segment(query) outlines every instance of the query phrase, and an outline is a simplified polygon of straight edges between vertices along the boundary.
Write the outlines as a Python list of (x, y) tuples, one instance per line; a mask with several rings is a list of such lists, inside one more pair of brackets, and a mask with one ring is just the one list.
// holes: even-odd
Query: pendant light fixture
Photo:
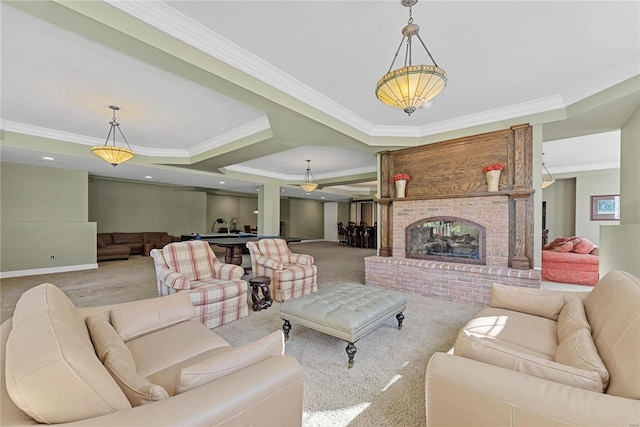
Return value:
[[(110, 105), (109, 108), (113, 110), (113, 117), (109, 124), (111, 126), (104, 145), (100, 146), (95, 146), (92, 148), (92, 152), (99, 157), (114, 166), (114, 167), (129, 160), (135, 156), (135, 153), (133, 152), (120, 128), (115, 116), (116, 112), (119, 108), (118, 106)], [(116, 147), (116, 129), (119, 131), (127, 146), (127, 148), (123, 147)], [(111, 136), (111, 145), (108, 144)]]
[[(548, 176), (543, 176), (542, 181), (541, 187), (542, 189), (546, 188), (551, 185), (556, 181), (551, 175), (547, 169), (545, 165), (544, 160), (542, 164), (542, 165), (547, 175)], [(544, 152), (543, 155), (544, 157)]]
[(306, 193), (309, 194), (315, 189), (318, 187), (318, 184), (316, 183), (310, 168), (310, 160), (306, 160), (308, 163), (305, 176), (302, 184), (300, 184), (300, 187), (305, 190)]
[[(401, 109), (410, 116), (414, 111), (434, 98), (443, 90), (447, 82), (447, 76), (444, 70), (439, 67), (428, 49), (419, 34), (419, 26), (413, 23), (412, 6), (416, 4), (418, 0), (402, 0), (402, 5), (410, 8), (408, 24), (402, 30), (403, 37), (395, 54), (388, 72), (377, 83), (375, 93), (378, 99), (388, 105)], [(420, 41), (434, 65), (413, 65), (412, 58), (412, 40), (414, 36)], [(404, 67), (391, 71), (400, 50), (406, 39)]]

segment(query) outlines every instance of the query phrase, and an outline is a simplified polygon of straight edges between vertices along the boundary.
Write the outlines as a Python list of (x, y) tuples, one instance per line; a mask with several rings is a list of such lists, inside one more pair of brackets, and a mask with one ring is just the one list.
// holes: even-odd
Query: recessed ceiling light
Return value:
[(219, 181), (219, 184), (225, 184), (225, 181)]
[(325, 199), (325, 197), (323, 196), (321, 196), (321, 199)]
[(43, 160), (52, 161), (56, 160), (55, 159), (55, 158), (47, 156), (42, 157)]
[(153, 177), (148, 175), (144, 177), (147, 179), (152, 179)]

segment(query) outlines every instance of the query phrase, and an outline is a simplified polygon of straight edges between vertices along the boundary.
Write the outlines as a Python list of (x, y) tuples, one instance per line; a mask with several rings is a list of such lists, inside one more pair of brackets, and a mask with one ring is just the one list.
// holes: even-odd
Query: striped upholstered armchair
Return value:
[(242, 280), (244, 269), (236, 265), (223, 263), (219, 261), (207, 242), (195, 240), (168, 244), (164, 248), (151, 250), (151, 255), (154, 259), (156, 271), (158, 292), (160, 297), (182, 291), (187, 291), (197, 313), (196, 319), (209, 328), (213, 328), (238, 319), (248, 315), (248, 286), (246, 281)]
[(317, 267), (313, 265), (314, 259), (311, 255), (292, 253), (284, 239), (267, 238), (252, 242), (247, 242), (246, 246), (249, 250), (251, 257), (253, 276), (266, 276), (271, 278), (270, 292), (274, 299), (278, 301), (283, 301), (318, 291), (317, 290)]

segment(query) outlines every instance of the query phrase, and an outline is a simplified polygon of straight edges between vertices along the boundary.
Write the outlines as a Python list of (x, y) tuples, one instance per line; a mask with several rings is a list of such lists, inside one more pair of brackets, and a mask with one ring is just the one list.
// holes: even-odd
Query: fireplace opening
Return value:
[(418, 221), (406, 227), (405, 232), (406, 236), (405, 255), (408, 258), (424, 259), (447, 262), (455, 262), (486, 265), (485, 252), (485, 227), (472, 221), (456, 217), (429, 217)]

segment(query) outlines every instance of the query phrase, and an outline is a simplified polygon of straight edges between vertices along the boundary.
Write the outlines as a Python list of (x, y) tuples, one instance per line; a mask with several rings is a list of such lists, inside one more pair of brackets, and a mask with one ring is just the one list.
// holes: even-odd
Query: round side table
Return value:
[[(269, 308), (272, 304), (272, 299), (270, 293), (269, 286), (271, 282), (270, 278), (266, 276), (257, 276), (249, 279), (249, 283), (252, 288), (253, 311), (260, 311)], [(263, 291), (262, 292), (263, 296), (261, 299), (259, 295), (259, 290)]]

